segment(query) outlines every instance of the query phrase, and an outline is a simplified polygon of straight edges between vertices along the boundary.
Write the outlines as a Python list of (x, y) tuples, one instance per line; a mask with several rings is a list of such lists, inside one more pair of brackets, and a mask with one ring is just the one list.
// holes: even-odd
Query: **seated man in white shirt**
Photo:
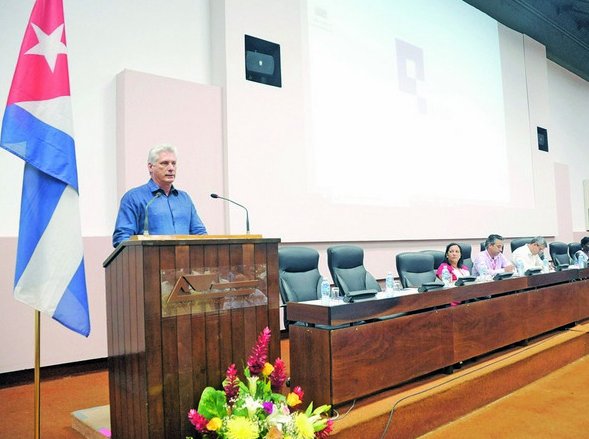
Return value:
[(522, 263), (524, 272), (531, 268), (540, 268), (543, 266), (543, 262), (540, 256), (543, 252), (547, 245), (546, 241), (542, 236), (538, 236), (531, 239), (530, 243), (524, 245), (516, 249), (512, 254), (512, 261), (517, 268), (519, 260)]

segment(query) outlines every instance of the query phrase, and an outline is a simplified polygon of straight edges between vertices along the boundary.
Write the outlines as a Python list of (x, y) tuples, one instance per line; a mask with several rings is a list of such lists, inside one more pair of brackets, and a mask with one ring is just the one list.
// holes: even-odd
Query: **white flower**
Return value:
[(251, 419), (252, 418), (254, 417), (257, 410), (261, 408), (262, 408), (262, 404), (254, 399), (253, 397), (249, 396), (245, 398), (245, 406), (248, 411), (248, 415)]
[(254, 377), (249, 377), (247, 378), (248, 382), (248, 389), (251, 395), (255, 397), (257, 382), (259, 378), (258, 376), (252, 376)]

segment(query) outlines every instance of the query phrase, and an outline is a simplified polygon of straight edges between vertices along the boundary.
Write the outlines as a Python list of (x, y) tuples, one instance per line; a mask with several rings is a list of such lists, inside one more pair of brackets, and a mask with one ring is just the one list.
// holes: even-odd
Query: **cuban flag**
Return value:
[(3, 120), (0, 138), (0, 146), (25, 160), (18, 242), (14, 292), (15, 298), (50, 316), (72, 330), (86, 336), (90, 334), (90, 326), (83, 253), (79, 206), (78, 183), (72, 124), (72, 118), (64, 18), (62, 0), (37, 0), (32, 11), (21, 48)]

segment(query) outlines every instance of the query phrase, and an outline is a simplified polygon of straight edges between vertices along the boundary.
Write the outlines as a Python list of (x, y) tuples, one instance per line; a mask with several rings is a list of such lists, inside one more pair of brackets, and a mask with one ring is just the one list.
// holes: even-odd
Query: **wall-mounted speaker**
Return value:
[(245, 35), (245, 76), (247, 80), (278, 87), (281, 87), (281, 70), (280, 45), (278, 44), (247, 35)]
[(548, 152), (549, 151), (547, 134), (547, 129), (541, 127), (537, 127), (537, 131), (538, 149), (542, 151)]

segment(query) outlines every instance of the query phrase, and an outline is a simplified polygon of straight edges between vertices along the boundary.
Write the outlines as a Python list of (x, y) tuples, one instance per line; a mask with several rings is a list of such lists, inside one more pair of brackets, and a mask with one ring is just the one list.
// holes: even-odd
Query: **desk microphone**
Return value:
[(250, 235), (249, 215), (248, 211), (246, 207), (234, 201), (224, 197), (218, 195), (214, 193), (210, 194), (211, 198), (224, 200), (234, 204), (244, 209), (246, 213), (246, 234)]
[(145, 209), (144, 229), (143, 233), (144, 237), (149, 235), (149, 229), (148, 231), (149, 226), (148, 215), (148, 209), (151, 204), (159, 197), (161, 196), (161, 192), (158, 191), (154, 197), (146, 204)]

